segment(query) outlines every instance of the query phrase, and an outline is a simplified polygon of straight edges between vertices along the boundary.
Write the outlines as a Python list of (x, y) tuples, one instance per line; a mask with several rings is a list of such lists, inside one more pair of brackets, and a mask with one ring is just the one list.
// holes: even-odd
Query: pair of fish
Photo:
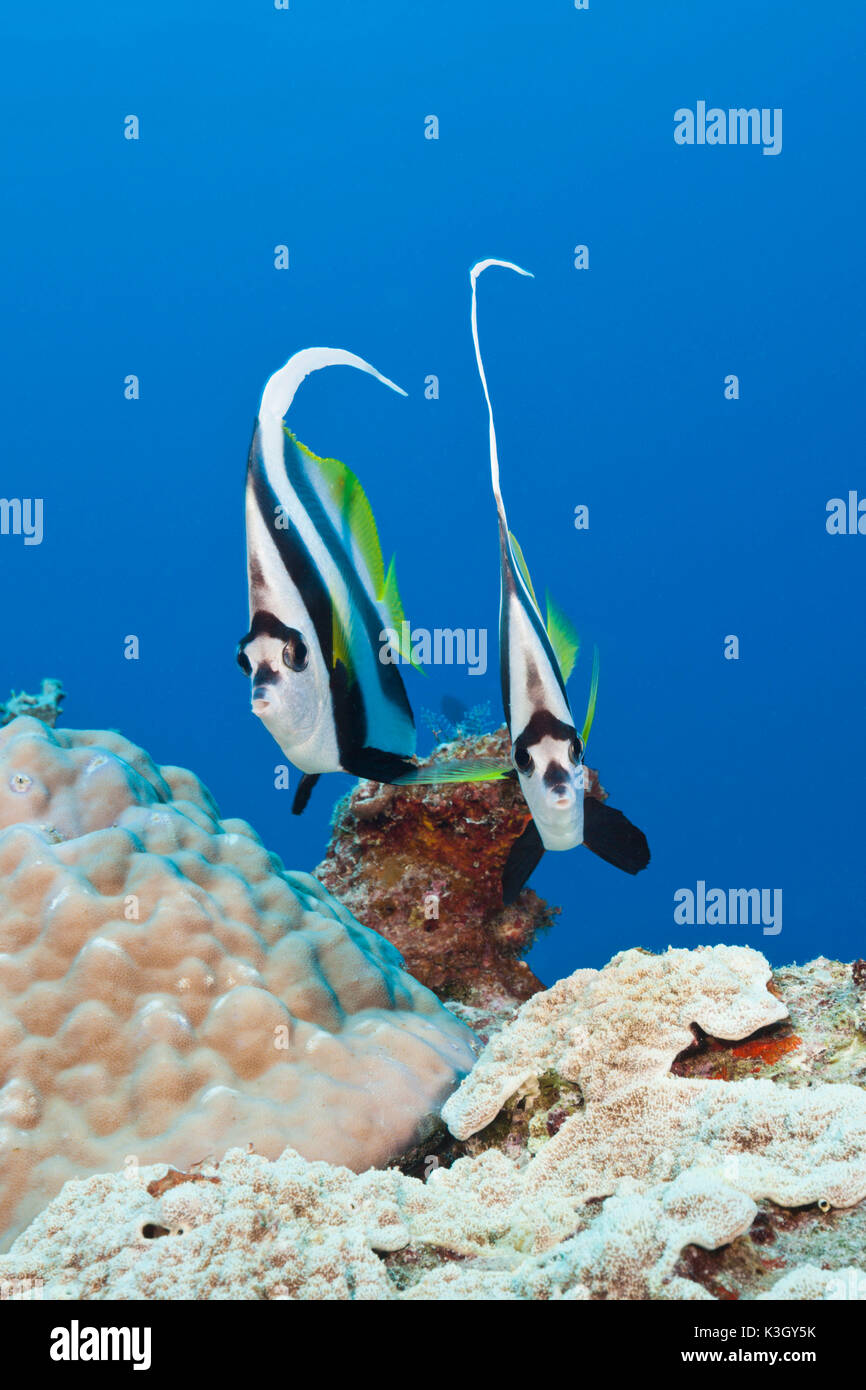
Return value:
[[(315, 457), (282, 422), (302, 381), (313, 371), (332, 365), (355, 366), (401, 394), (407, 394), (360, 357), (338, 349), (316, 348), (296, 353), (265, 386), (248, 460), (246, 510), (250, 627), (238, 646), (238, 662), (252, 682), (252, 708), (302, 775), (292, 810), (301, 813), (320, 774), (340, 770), (365, 779), (396, 784), (493, 780), (516, 776), (531, 815), (523, 832), (512, 847), (503, 874), (503, 901), (512, 903), (546, 850), (566, 850), (582, 843), (606, 861), (635, 874), (650, 860), (646, 839), (624, 816), (586, 791), (585, 748), (595, 709), (599, 671), (595, 655), (587, 715), (578, 735), (565, 687), (579, 649), (575, 632), (549, 599), (544, 622), (520, 547), (509, 530), (500, 487), (495, 427), (477, 329), (477, 278), (487, 267), (497, 266), (528, 274), (510, 262), (486, 260), (473, 267), (471, 323), (476, 358), (489, 416), (490, 461), (500, 540), (500, 663), (505, 717), (512, 743), (510, 763), (481, 759), (420, 768), (415, 761), (415, 724), (400, 673), (382, 642), (387, 630), (401, 643), (407, 631), (392, 559), (386, 572), (372, 510), (358, 479), (342, 462)], [(399, 655), (411, 662), (413, 654), (400, 645)]]

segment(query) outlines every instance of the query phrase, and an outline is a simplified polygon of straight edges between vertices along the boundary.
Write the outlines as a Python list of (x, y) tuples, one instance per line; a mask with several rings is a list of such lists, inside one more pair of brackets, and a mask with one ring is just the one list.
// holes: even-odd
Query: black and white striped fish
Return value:
[(583, 796), (587, 786), (584, 752), (595, 710), (598, 676), (596, 652), (586, 719), (578, 735), (565, 687), (580, 646), (573, 628), (547, 597), (547, 623), (543, 619), (520, 547), (509, 529), (500, 486), (498, 457), (492, 407), (479, 344), (477, 321), (477, 278), (491, 265), (530, 275), (512, 263), (490, 259), (477, 263), (470, 273), (472, 294), (471, 323), (477, 363), (489, 415), (489, 444), (492, 485), (497, 508), (500, 546), (500, 663), (504, 712), (512, 743), (512, 762), (532, 818), (512, 848), (503, 875), (503, 899), (512, 903), (546, 850), (562, 851), (582, 844), (618, 868), (636, 874), (650, 861), (646, 837), (622, 814), (594, 796)]
[(404, 617), (392, 561), (386, 573), (372, 510), (357, 478), (343, 463), (314, 456), (282, 423), (300, 384), (313, 370), (341, 364), (367, 372), (402, 395), (407, 394), (358, 356), (340, 349), (312, 348), (297, 353), (266, 382), (247, 463), (246, 519), (250, 628), (237, 647), (237, 662), (251, 679), (253, 712), (261, 719), (289, 760), (304, 773), (292, 809), (300, 814), (320, 773), (343, 771), (362, 778), (389, 782), (414, 771), (415, 724), (398, 666), (382, 649), (385, 628), (402, 633)]

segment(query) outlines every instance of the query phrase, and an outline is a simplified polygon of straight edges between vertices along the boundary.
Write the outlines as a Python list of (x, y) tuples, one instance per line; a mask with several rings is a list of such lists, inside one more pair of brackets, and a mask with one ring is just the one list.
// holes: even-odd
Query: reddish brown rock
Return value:
[[(501, 876), (511, 845), (527, 824), (530, 815), (516, 782), (510, 780), (398, 788), (365, 781), (337, 805), (328, 854), (315, 875), (365, 924), (389, 939), (403, 955), (408, 970), (442, 998), (460, 1000), (498, 1015), (543, 987), (522, 959), (538, 931), (550, 926), (557, 912), (528, 888), (510, 908), (502, 905)], [(509, 740), (504, 728), (494, 733), (438, 746), (430, 761), (508, 756)]]

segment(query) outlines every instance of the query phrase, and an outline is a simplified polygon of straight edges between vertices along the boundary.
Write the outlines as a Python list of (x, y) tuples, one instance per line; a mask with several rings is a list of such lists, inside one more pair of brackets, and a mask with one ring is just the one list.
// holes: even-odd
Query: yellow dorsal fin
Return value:
[(304, 445), (284, 426), (286, 432), (303, 452), (306, 458), (316, 466), (328, 489), (368, 569), (376, 598), (381, 600), (385, 584), (384, 563), (374, 515), (368, 499), (356, 475), (341, 461), (331, 458), (321, 459)]
[[(411, 644), (404, 641), (403, 626), (405, 615), (397, 583), (393, 556), (386, 573), (376, 524), (371, 505), (357, 476), (342, 462), (333, 458), (323, 459), (316, 455), (284, 425), (283, 429), (310, 462), (316, 467), (368, 569), (376, 602), (383, 605), (390, 624), (396, 632), (401, 656), (423, 675), (428, 673), (412, 658)], [(332, 604), (332, 618), (334, 665), (339, 660), (343, 661), (350, 678), (354, 679), (348, 634)]]
[(581, 735), (582, 741), (585, 748), (594, 718), (596, 706), (599, 674), (599, 655), (597, 646), (593, 648), (593, 665), (590, 692), (585, 719)]
[(567, 682), (573, 670), (579, 650), (580, 643), (578, 635), (571, 622), (554, 602), (548, 592), (546, 596), (546, 629), (559, 665), (563, 683)]
[(521, 547), (514, 534), (509, 531), (509, 538), (513, 552), (521, 574), (533, 600), (538, 609), (538, 604), (529, 572)]
[(397, 635), (397, 644), (400, 655), (422, 674), (427, 674), (423, 667), (412, 657), (411, 635), (407, 643), (405, 638), (403, 625), (405, 621), (405, 615), (396, 577), (394, 556), (392, 556), (385, 579), (382, 600), (389, 624)]
[(405, 615), (395, 573), (395, 557), (392, 557), (385, 578), (382, 599), (387, 617), (394, 628), (401, 631)]

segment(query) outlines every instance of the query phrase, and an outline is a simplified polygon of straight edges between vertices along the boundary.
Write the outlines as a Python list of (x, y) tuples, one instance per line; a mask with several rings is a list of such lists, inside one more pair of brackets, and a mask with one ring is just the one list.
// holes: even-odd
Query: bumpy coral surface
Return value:
[[(600, 1206), (560, 1211), (545, 1223), (542, 1203), (527, 1202), (514, 1166), (495, 1151), (432, 1173), (426, 1184), (394, 1170), (354, 1174), (345, 1169), (305, 1161), (290, 1150), (274, 1163), (235, 1150), (216, 1168), (192, 1174), (167, 1173), (159, 1166), (96, 1177), (68, 1185), (0, 1260), (0, 1289), (8, 1296), (77, 1299), (201, 1298), (339, 1300), (496, 1300), (679, 1299), (711, 1301), (714, 1295), (677, 1267), (683, 1248), (713, 1250), (743, 1237), (758, 1209), (745, 1193), (699, 1170), (639, 1192), (627, 1186)], [(769, 1284), (764, 1297), (863, 1299), (866, 1277), (857, 1267), (818, 1270), (807, 1266)], [(538, 1226), (549, 1234), (539, 1249)]]
[(584, 1200), (613, 1193), (620, 1177), (649, 1182), (677, 1179), (690, 1170), (713, 1171), (750, 1196), (794, 1206), (821, 1201), (836, 1207), (852, 1206), (866, 1197), (866, 1093), (858, 1086), (828, 1083), (796, 1090), (752, 1078), (728, 1084), (669, 1076), (675, 1057), (693, 1041), (689, 1021), (722, 1038), (741, 1039), (787, 1016), (786, 1006), (766, 989), (771, 973), (764, 957), (749, 948), (719, 946), (691, 951), (671, 949), (658, 957), (635, 949), (618, 955), (601, 971), (580, 971), (524, 1004), (513, 1022), (488, 1043), (472, 1073), (445, 1105), (443, 1115), (456, 1137), (467, 1138), (491, 1122), (507, 1099), (551, 1071), (580, 1086), (585, 1107), (568, 1116), (526, 1170), (527, 1191), (570, 1194)]
[(805, 1265), (791, 1271), (780, 1279), (771, 1291), (758, 1295), (761, 1300), (773, 1299), (777, 1300), (866, 1301), (866, 1273), (860, 1268), (848, 1267), (831, 1271), (811, 1265)]
[[(518, 1089), (492, 1124), (448, 1154), (449, 1168), (429, 1154), (416, 1177), (395, 1169), (357, 1174), (286, 1151), (276, 1163), (235, 1150), (222, 1162), (183, 1172), (129, 1164), (126, 1170), (67, 1185), (0, 1261), (0, 1289), (26, 1298), (41, 1280), (45, 1297), (89, 1298), (446, 1299), (864, 1299), (866, 1227), (863, 1090), (855, 1084), (810, 1082), (800, 1056), (821, 1058), (820, 1036), (835, 1038), (834, 1076), (845, 1077), (838, 1056), (860, 1057), (854, 1041), (864, 1025), (854, 970), (827, 961), (778, 973), (789, 985), (802, 1047), (776, 1056), (771, 1044), (790, 1029), (784, 1006), (767, 988), (769, 969), (759, 954), (734, 947), (653, 956), (627, 951), (602, 972), (584, 972), (532, 1001), (490, 1044), (463, 1095), (472, 1111), (495, 1075), (517, 1077)], [(677, 1062), (738, 1047), (701, 1032), (695, 1040), (686, 1021), (694, 1013), (731, 1040), (753, 1026), (750, 1070), (767, 1054), (766, 1073), (795, 1064), (794, 1085), (752, 1076), (742, 1081), (680, 1079), (664, 1071), (687, 1035), (692, 1040)], [(543, 1075), (526, 1076), (532, 1017)], [(597, 1047), (588, 1050), (578, 1030), (598, 1013)], [(837, 1009), (827, 1009), (827, 981), (840, 985)]]
[(820, 957), (804, 965), (776, 969), (770, 986), (784, 1001), (789, 1014), (780, 1026), (737, 1044), (706, 1036), (698, 1027), (694, 1045), (678, 1058), (672, 1069), (674, 1075), (723, 1080), (739, 1080), (751, 1076), (783, 1080), (790, 1086), (813, 1085), (815, 1080), (840, 1080), (866, 1085), (866, 962), (856, 961), (850, 965)]
[[(513, 1000), (522, 1001), (542, 986), (521, 957), (529, 949), (537, 931), (550, 925), (556, 913), (528, 888), (510, 908), (502, 906), (501, 875), (511, 845), (524, 829), (530, 814), (517, 785), (507, 781), (394, 788), (364, 781), (337, 805), (328, 854), (315, 875), (360, 918), (398, 946), (412, 974), (443, 997), (484, 1004), (497, 1015)], [(436, 748), (431, 763), (477, 757), (507, 757), (510, 742), (505, 731), (462, 740)]]
[(616, 956), (603, 970), (580, 970), (529, 1000), (506, 1030), (488, 1044), (471, 1077), (449, 1101), (446, 1118), (454, 1135), (464, 1139), (491, 1122), (507, 1099), (529, 1081), (554, 1068), (569, 1081), (580, 1081), (586, 1099), (605, 1100), (633, 1082), (665, 1077), (678, 1054), (694, 1042), (690, 1024), (694, 1022), (716, 1037), (742, 1038), (787, 1016), (786, 1006), (766, 990), (771, 973), (763, 956), (746, 948), (719, 946), (692, 951), (672, 949), (662, 956), (635, 949)]
[(396, 949), (361, 925), (310, 876), (286, 873), (243, 821), (221, 821), (210, 795), (189, 771), (155, 766), (146, 754), (115, 733), (56, 731), (24, 716), (0, 731), (0, 1229), (8, 1238), (71, 1178), (160, 1160), (185, 1168), (240, 1144), (275, 1159), (288, 1144), (305, 1156), (361, 1169), (390, 1160), (430, 1130), (441, 1102), (473, 1062), (473, 1035), (405, 972)]

